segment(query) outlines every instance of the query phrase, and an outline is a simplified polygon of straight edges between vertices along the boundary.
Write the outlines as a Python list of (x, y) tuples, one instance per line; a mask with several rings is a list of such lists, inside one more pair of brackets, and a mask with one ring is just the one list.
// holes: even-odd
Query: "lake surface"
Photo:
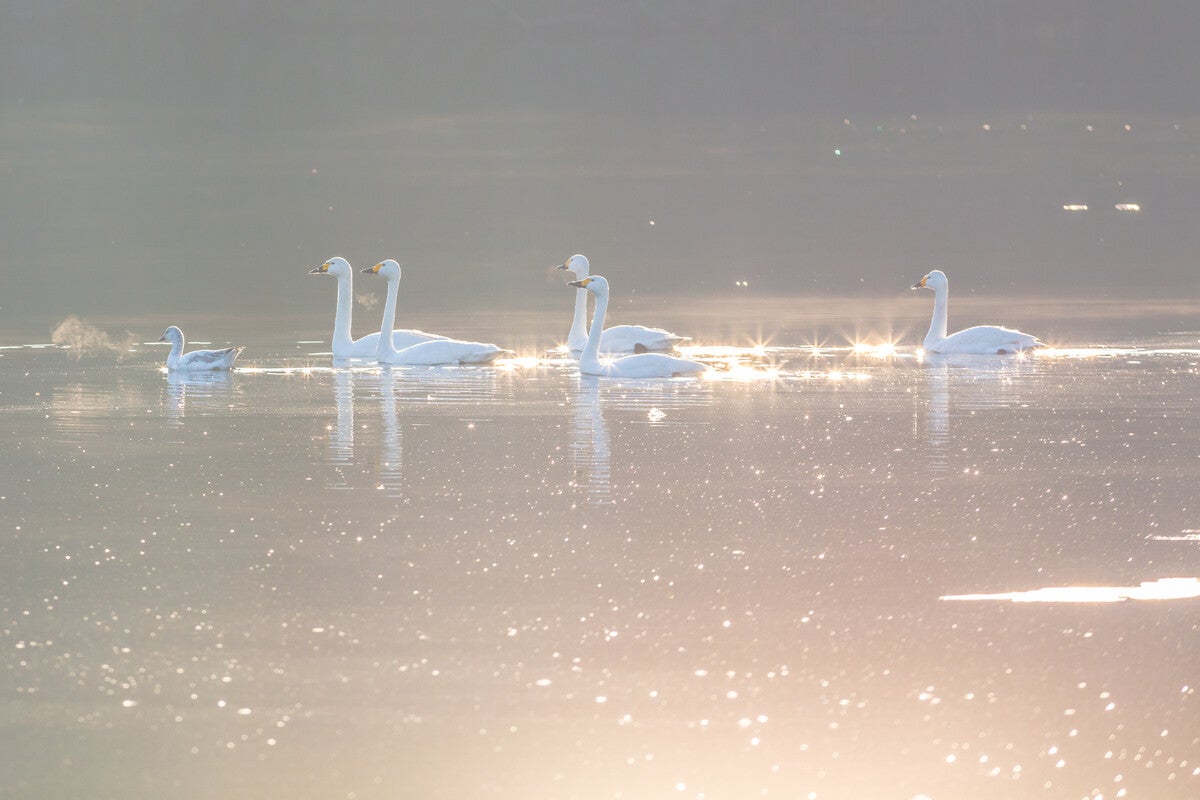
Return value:
[(579, 378), (571, 361), (530, 352), (492, 369), (332, 368), (320, 345), (275, 334), (246, 352), (245, 369), (227, 377), (164, 375), (160, 348), (137, 344), (122, 360), (34, 346), (45, 336), (10, 336), (0, 355), (0, 664), (0, 797), (573, 798), (1192, 798), (1200, 795), (1200, 717), (1197, 713), (1200, 600), (1200, 337), (1194, 315), (1114, 326), (1101, 317), (1055, 333), (1062, 349), (1027, 357), (917, 358), (911, 333), (896, 349), (793, 328), (759, 348), (711, 348), (712, 379), (617, 382)]

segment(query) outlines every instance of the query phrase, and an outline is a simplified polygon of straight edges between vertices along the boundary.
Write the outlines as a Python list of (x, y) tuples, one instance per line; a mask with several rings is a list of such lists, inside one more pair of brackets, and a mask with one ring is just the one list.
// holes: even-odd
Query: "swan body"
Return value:
[(365, 274), (381, 275), (387, 279), (387, 294), (380, 334), (377, 335), (378, 347), (375, 357), (379, 363), (398, 365), (429, 366), (453, 364), (487, 364), (508, 353), (494, 344), (464, 341), (442, 338), (419, 342), (399, 349), (394, 345), (394, 337), (389, 335), (393, 329), (401, 271), (398, 263), (390, 258), (370, 268), (361, 271)]
[(939, 270), (932, 270), (911, 288), (928, 288), (935, 292), (934, 310), (929, 330), (923, 342), (925, 352), (939, 354), (1014, 354), (1045, 345), (1035, 337), (1020, 331), (999, 326), (986, 325), (974, 326), (947, 336), (948, 278)]
[[(675, 345), (690, 339), (659, 328), (624, 324), (611, 327), (603, 331), (599, 347), (601, 353), (626, 353), (672, 349)], [(570, 350), (574, 352), (582, 351), (587, 343), (587, 290), (581, 289), (576, 292), (575, 311), (567, 343)], [(578, 254), (556, 268), (574, 272), (578, 281), (589, 276), (590, 264), (585, 256)]]
[(244, 348), (240, 346), (217, 350), (196, 350), (184, 353), (185, 340), (181, 329), (175, 326), (169, 326), (158, 341), (171, 343), (171, 348), (166, 361), (167, 370), (183, 372), (209, 370), (228, 370)]
[[(379, 332), (372, 333), (355, 340), (351, 334), (351, 325), (353, 302), (353, 271), (348, 261), (340, 257), (333, 257), (308, 273), (332, 275), (337, 279), (337, 304), (332, 342), (332, 353), (335, 358), (375, 358), (379, 348)], [(445, 337), (416, 330), (393, 330), (392, 338), (393, 348), (402, 349), (421, 342), (444, 339)]]
[(659, 378), (698, 374), (707, 370), (706, 366), (698, 362), (661, 353), (641, 353), (622, 357), (604, 364), (598, 359), (609, 295), (609, 284), (603, 276), (590, 276), (580, 280), (572, 281), (568, 285), (585, 290), (596, 297), (596, 305), (589, 335), (579, 359), (579, 369), (582, 374), (616, 378)]

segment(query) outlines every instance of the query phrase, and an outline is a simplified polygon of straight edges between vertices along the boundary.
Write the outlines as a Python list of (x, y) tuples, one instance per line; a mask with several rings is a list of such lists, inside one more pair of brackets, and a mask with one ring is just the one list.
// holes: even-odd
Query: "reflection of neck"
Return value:
[(948, 288), (935, 289), (935, 297), (934, 310), (929, 331), (925, 339), (926, 344), (945, 339), (947, 335), (947, 320)]
[(574, 350), (580, 350), (585, 346), (587, 338), (586, 328), (587, 324), (587, 290), (582, 288), (576, 290), (574, 315), (568, 338), (568, 348)]
[(393, 342), (393, 332), (397, 301), (399, 277), (393, 278), (389, 276), (387, 280), (388, 287), (377, 353), (380, 358), (397, 354)]
[(352, 343), (351, 324), (353, 300), (352, 279), (351, 275), (338, 275), (337, 280), (337, 305), (334, 324), (333, 345), (336, 352), (342, 346), (349, 347)]
[(591, 328), (586, 345), (580, 357), (580, 368), (585, 371), (597, 371), (601, 366), (598, 357), (598, 353), (608, 302), (608, 296), (607, 291), (596, 295), (595, 306)]
[(352, 374), (345, 370), (340, 370), (335, 373), (335, 399), (337, 414), (336, 440), (331, 436), (331, 443), (335, 443), (335, 449), (348, 448), (353, 449), (354, 423), (354, 403)]

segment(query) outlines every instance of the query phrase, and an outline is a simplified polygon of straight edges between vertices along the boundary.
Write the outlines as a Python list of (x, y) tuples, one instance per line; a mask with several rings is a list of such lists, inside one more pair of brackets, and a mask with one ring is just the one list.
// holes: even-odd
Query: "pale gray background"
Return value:
[[(1200, 5), (1194, 3), (925, 1), (889, 2), (487, 2), (357, 3), (5, 2), (0, 12), (0, 310), (7, 322), (99, 315), (196, 314), (210, 309), (305, 312), (327, 323), (331, 289), (303, 277), (307, 267), (339, 253), (361, 267), (392, 256), (406, 266), (404, 292), (423, 307), (541, 307), (560, 298), (559, 279), (545, 269), (580, 250), (624, 292), (717, 295), (748, 279), (751, 292), (895, 295), (933, 265), (948, 270), (961, 291), (1194, 297), (1198, 285)], [(1140, 202), (1141, 215), (1115, 212), (1118, 202)], [(1083, 216), (1061, 211), (1067, 201), (1090, 204)]]

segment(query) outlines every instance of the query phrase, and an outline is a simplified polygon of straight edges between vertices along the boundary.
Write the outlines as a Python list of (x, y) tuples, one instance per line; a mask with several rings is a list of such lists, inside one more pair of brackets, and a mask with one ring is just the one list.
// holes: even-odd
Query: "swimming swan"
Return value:
[(388, 335), (393, 329), (401, 270), (396, 260), (388, 259), (361, 271), (365, 274), (381, 275), (387, 279), (387, 293), (376, 358), (381, 363), (397, 365), (420, 365), (427, 366), (453, 364), (486, 364), (509, 352), (501, 349), (495, 344), (471, 342), (441, 338), (417, 343), (398, 350), (393, 344), (394, 337)]
[(706, 371), (707, 367), (701, 363), (660, 353), (640, 353), (619, 358), (607, 364), (601, 363), (598, 356), (609, 295), (609, 284), (603, 276), (591, 276), (580, 280), (572, 281), (567, 285), (586, 290), (595, 296), (596, 302), (593, 321), (587, 341), (579, 360), (579, 369), (582, 374), (619, 378), (639, 378), (670, 377), (695, 374)]
[[(633, 325), (618, 325), (604, 330), (600, 343), (600, 352), (619, 353), (640, 352), (648, 350), (669, 350), (677, 344), (690, 339), (662, 329)], [(574, 316), (568, 338), (568, 348), (574, 352), (580, 351), (587, 345), (587, 291), (580, 289), (576, 294)], [(586, 256), (576, 254), (556, 269), (572, 271), (579, 280), (588, 277), (590, 265)]]
[(947, 336), (948, 281), (944, 273), (939, 270), (932, 270), (911, 288), (928, 288), (935, 292), (934, 310), (929, 330), (923, 342), (923, 347), (926, 352), (938, 354), (1012, 354), (1045, 345), (1035, 337), (1019, 331), (997, 326), (974, 326)]
[[(333, 257), (317, 268), (310, 270), (309, 275), (333, 275), (337, 280), (337, 305), (332, 342), (332, 353), (335, 358), (375, 358), (378, 350), (379, 333), (372, 333), (356, 340), (352, 339), (351, 322), (353, 302), (352, 269), (348, 261), (340, 257)], [(395, 348), (401, 349), (421, 342), (446, 338), (417, 330), (395, 330), (393, 334), (393, 344)]]
[(218, 350), (195, 350), (184, 354), (185, 339), (181, 329), (175, 326), (169, 326), (158, 341), (171, 343), (171, 348), (166, 361), (167, 370), (175, 371), (228, 370), (244, 348), (239, 346)]

